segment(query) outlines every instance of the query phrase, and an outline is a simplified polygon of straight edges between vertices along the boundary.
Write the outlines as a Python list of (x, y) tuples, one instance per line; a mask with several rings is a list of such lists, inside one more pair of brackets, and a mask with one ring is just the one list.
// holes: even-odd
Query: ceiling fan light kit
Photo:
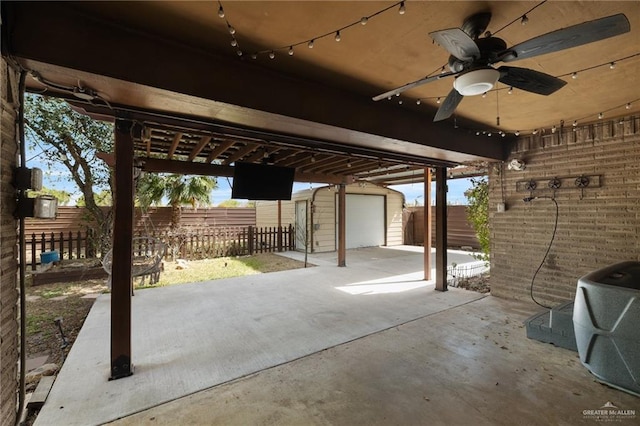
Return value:
[(463, 96), (475, 96), (486, 92), (493, 88), (500, 76), (500, 72), (493, 68), (487, 68), (472, 70), (458, 76), (453, 83), (454, 88)]

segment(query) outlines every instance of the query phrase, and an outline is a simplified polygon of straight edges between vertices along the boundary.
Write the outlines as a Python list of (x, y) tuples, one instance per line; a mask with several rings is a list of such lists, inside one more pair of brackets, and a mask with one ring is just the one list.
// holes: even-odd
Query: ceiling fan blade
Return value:
[(418, 80), (407, 84), (387, 92), (383, 93), (372, 98), (375, 102), (395, 95), (403, 92), (412, 88), (446, 77), (457, 74), (453, 72), (448, 72), (434, 76), (426, 77)]
[(474, 40), (460, 28), (453, 28), (429, 33), (433, 40), (442, 47), (447, 50), (450, 54), (459, 59), (465, 61), (480, 57), (480, 51)]
[(551, 75), (530, 69), (524, 68), (502, 66), (497, 69), (501, 74), (499, 81), (506, 85), (511, 86), (526, 91), (542, 95), (550, 95), (567, 84), (564, 80), (558, 78)]
[(449, 93), (438, 110), (434, 118), (434, 122), (445, 120), (451, 116), (464, 96), (462, 95), (454, 88)]
[(617, 14), (611, 16), (589, 21), (542, 35), (516, 45), (509, 49), (499, 55), (500, 60), (507, 62), (533, 57), (575, 47), (622, 34), (630, 31), (630, 25), (627, 17), (623, 14)]

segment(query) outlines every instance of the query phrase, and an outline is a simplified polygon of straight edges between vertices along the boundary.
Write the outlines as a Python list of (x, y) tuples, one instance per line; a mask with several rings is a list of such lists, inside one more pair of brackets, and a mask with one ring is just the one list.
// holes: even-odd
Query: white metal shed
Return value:
[[(404, 205), (404, 195), (397, 191), (370, 183), (360, 182), (346, 186), (346, 248), (401, 245), (403, 241), (402, 222), (402, 213)], [(336, 186), (326, 186), (297, 192), (292, 195), (292, 200), (280, 201), (280, 225), (285, 226), (292, 224), (296, 231), (296, 249), (303, 251), (307, 241), (310, 252), (325, 252), (334, 251), (338, 249), (337, 227), (338, 190)], [(278, 201), (256, 201), (256, 227), (278, 227)]]

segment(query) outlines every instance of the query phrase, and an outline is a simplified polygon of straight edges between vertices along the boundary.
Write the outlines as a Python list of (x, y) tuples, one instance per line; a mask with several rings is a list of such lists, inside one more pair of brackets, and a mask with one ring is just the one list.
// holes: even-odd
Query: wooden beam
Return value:
[(247, 144), (247, 145), (243, 147), (238, 149), (235, 153), (231, 154), (228, 158), (223, 161), (223, 165), (228, 165), (238, 160), (239, 160), (246, 155), (252, 152), (256, 149), (256, 145), (254, 144)]
[(441, 291), (447, 291), (447, 198), (446, 194), (447, 190), (447, 171), (446, 167), (437, 167), (436, 170), (436, 282), (435, 289)]
[(281, 149), (280, 147), (263, 147), (262, 151), (258, 150), (255, 154), (245, 159), (246, 162), (250, 163), (258, 161), (264, 158), (265, 153), (269, 156), (273, 154)]
[[(234, 166), (220, 165), (198, 162), (192, 162), (151, 158), (136, 158), (142, 165), (142, 170), (147, 172), (164, 173), (172, 173), (190, 175), (195, 175), (233, 177)], [(353, 178), (349, 176), (326, 175), (318, 173), (304, 173), (296, 172), (294, 179), (297, 182), (309, 182), (333, 184), (349, 184), (354, 182)]]
[(191, 175), (218, 176), (229, 177), (233, 177), (233, 167), (224, 165), (217, 165), (208, 163), (180, 161), (154, 158), (139, 158), (142, 164), (142, 170), (147, 172), (168, 173)]
[(300, 160), (304, 154), (304, 152), (302, 151), (298, 151), (294, 153), (296, 154), (290, 155), (288, 159), (284, 160), (278, 162), (278, 165), (285, 167), (289, 167)]
[(199, 142), (195, 148), (194, 146), (194, 148), (189, 155), (188, 159), (189, 161), (193, 161), (197, 156), (211, 140), (211, 136), (202, 136)]
[(125, 120), (117, 120), (115, 128), (115, 155), (116, 159), (115, 176), (115, 195), (111, 282), (111, 364), (110, 379), (117, 379), (133, 375), (133, 370), (131, 354), (131, 305), (132, 283), (132, 248), (134, 213), (133, 140), (130, 132), (133, 122)]
[(338, 194), (338, 267), (346, 267), (346, 187), (344, 184), (340, 184)]
[(211, 151), (206, 160), (207, 163), (210, 163), (232, 146), (234, 145), (235, 141), (231, 140), (225, 140), (227, 141), (222, 141)]
[(329, 164), (336, 162), (339, 157), (335, 155), (331, 155), (320, 157), (316, 153), (316, 160), (310, 164), (301, 169), (306, 172), (311, 172), (316, 171), (320, 169)]
[(431, 266), (432, 262), (431, 250), (432, 230), (431, 228), (432, 222), (431, 195), (431, 168), (424, 168), (424, 212), (423, 216), (424, 224), (423, 222), (424, 230), (424, 280), (432, 280)]
[(363, 173), (358, 175), (358, 177), (363, 178), (369, 178), (381, 176), (391, 175), (409, 170), (411, 168), (420, 169), (420, 167), (416, 166), (411, 167), (404, 164), (399, 164), (393, 163), (392, 165), (386, 164), (381, 165), (386, 169), (384, 170), (379, 170), (380, 166), (376, 170), (369, 172)]
[(183, 134), (181, 132), (177, 132), (174, 136), (172, 143), (168, 152), (167, 158), (170, 159), (172, 158), (179, 144)]

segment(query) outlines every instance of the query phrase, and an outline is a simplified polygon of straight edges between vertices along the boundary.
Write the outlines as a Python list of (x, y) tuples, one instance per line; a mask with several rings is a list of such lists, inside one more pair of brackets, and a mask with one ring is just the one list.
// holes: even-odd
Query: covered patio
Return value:
[[(471, 424), (512, 424), (514, 415), (527, 424), (574, 424), (584, 419), (582, 410), (599, 408), (608, 401), (622, 407), (633, 407), (637, 399), (596, 383), (580, 364), (576, 353), (525, 338), (522, 321), (537, 310), (532, 304), (509, 302), (478, 293), (452, 288), (448, 293), (436, 292), (432, 282), (422, 280), (422, 251), (415, 247), (350, 249), (350, 268), (336, 268), (329, 255), (311, 255), (316, 267), (262, 275), (138, 291), (133, 299), (133, 353), (136, 359), (135, 374), (126, 380), (107, 381), (109, 294), (98, 298), (39, 416), (35, 425), (78, 425), (101, 424), (119, 419), (115, 424)], [(469, 253), (451, 252), (449, 258), (460, 264), (475, 261)]]
[[(581, 423), (585, 412), (610, 403), (630, 409), (638, 400), (594, 383), (573, 353), (525, 339), (521, 321), (536, 310), (528, 300), (536, 294), (546, 307), (573, 299), (577, 278), (594, 269), (622, 260), (640, 260), (638, 213), (640, 159), (639, 2), (448, 2), (288, 2), (2, 2), (2, 149), (1, 320), (2, 342), (2, 413), (11, 423), (25, 400), (15, 396), (19, 344), (15, 206), (27, 189), (15, 187), (13, 171), (26, 165), (22, 97), (27, 91), (65, 98), (80, 112), (115, 123), (115, 150), (102, 157), (114, 165), (116, 183), (113, 294), (99, 301), (83, 332), (88, 336), (81, 357), (94, 365), (66, 364), (58, 380), (70, 374), (102, 381), (87, 408), (103, 416), (87, 423), (110, 421), (161, 404), (156, 414), (142, 412), (130, 421), (182, 423), (193, 413), (199, 423), (480, 423)], [(237, 162), (294, 168), (298, 182), (323, 182), (338, 186), (342, 216), (346, 184), (359, 181), (383, 184), (425, 181), (425, 200), (430, 200), (432, 173), (436, 181), (436, 274), (432, 278), (430, 251), (418, 255), (422, 268), (408, 270), (401, 257), (391, 266), (381, 259), (316, 269), (334, 281), (287, 273), (301, 282), (281, 289), (282, 302), (312, 281), (346, 305), (291, 303), (285, 314), (272, 316), (254, 315), (262, 300), (246, 306), (234, 298), (228, 301), (228, 327), (206, 327), (178, 336), (192, 342), (209, 333), (234, 330), (254, 341), (255, 366), (224, 375), (211, 371), (211, 355), (243, 358), (242, 344), (225, 353), (222, 339), (197, 352), (174, 373), (167, 365), (180, 364), (183, 348), (171, 347), (173, 337), (144, 334), (150, 318), (160, 312), (158, 330), (174, 330), (175, 322), (198, 323), (199, 318), (181, 318), (192, 309), (214, 322), (211, 296), (185, 299), (181, 310), (161, 291), (131, 298), (131, 249), (134, 177), (139, 171), (232, 176)], [(431, 289), (446, 290), (446, 182), (452, 176), (478, 173), (489, 172), (489, 218), (491, 225), (492, 294), (511, 302), (455, 290), (437, 294)], [(95, 382), (55, 391), (43, 412), (42, 424), (68, 424), (83, 411), (60, 401), (72, 394), (81, 402)], [(496, 62), (518, 60), (520, 69), (498, 64), (488, 73), (499, 78), (482, 96), (461, 96), (452, 86), (457, 77), (482, 74)], [(325, 343), (300, 339), (280, 345), (289, 323), (313, 331), (316, 325), (333, 325)], [(371, 294), (372, 286), (391, 288), (378, 280), (393, 279), (405, 284), (405, 291)], [(524, 198), (560, 201), (553, 212), (545, 202), (521, 203)], [(248, 327), (268, 323), (273, 317), (286, 321), (273, 329)], [(347, 264), (344, 243), (339, 244), (337, 265)], [(546, 234), (559, 223), (560, 228), (553, 248)], [(247, 307), (242, 329), (230, 319)], [(544, 252), (538, 282), (531, 278)], [(390, 300), (389, 309), (366, 304)], [(269, 293), (263, 281), (247, 284)], [(176, 410), (170, 401), (191, 394), (175, 403), (190, 410)], [(262, 345), (272, 345), (271, 357), (263, 356)], [(337, 219), (339, 235), (345, 236), (344, 220)], [(224, 370), (224, 358), (217, 358), (213, 368)], [(173, 386), (179, 392), (154, 399)], [(138, 308), (157, 296), (146, 310)], [(193, 285), (196, 295), (206, 287)]]

